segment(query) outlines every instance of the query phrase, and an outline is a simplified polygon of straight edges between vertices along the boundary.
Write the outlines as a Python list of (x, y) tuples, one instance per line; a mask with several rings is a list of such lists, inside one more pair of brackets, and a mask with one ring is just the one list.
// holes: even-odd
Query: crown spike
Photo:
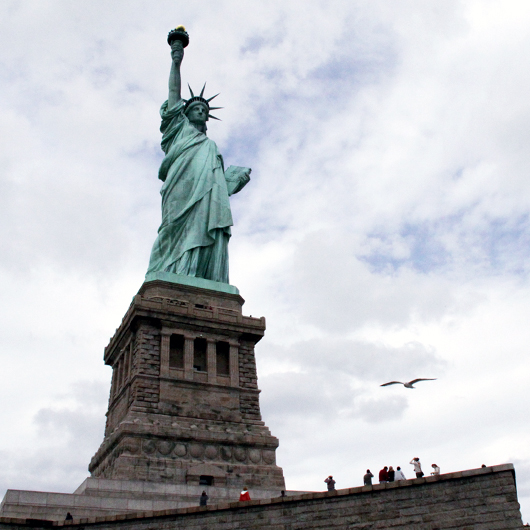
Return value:
[(207, 99), (204, 96), (206, 84), (205, 82), (199, 95), (196, 96), (193, 92), (189, 83), (188, 86), (191, 96), (188, 100), (184, 100), (185, 105), (184, 112), (185, 112), (195, 104), (200, 103), (206, 106), (208, 110), (208, 116), (213, 119), (221, 121), (220, 119), (210, 114), (209, 115), (209, 111), (222, 109), (224, 107), (210, 107), (209, 102), (219, 95), (219, 93)]

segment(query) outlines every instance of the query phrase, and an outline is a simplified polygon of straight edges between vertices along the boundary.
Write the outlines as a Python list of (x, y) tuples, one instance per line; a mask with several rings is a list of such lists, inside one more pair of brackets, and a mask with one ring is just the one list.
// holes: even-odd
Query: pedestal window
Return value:
[(177, 334), (173, 334), (170, 336), (169, 351), (169, 368), (184, 369), (184, 336)]
[(207, 340), (203, 338), (196, 338), (194, 341), (194, 346), (193, 369), (196, 371), (203, 372), (207, 372)]
[(205, 475), (201, 475), (199, 479), (199, 485), (204, 486), (212, 486), (214, 483), (214, 478), (213, 476)]
[(217, 375), (224, 376), (230, 376), (230, 346), (228, 342), (220, 341), (216, 343), (216, 365)]

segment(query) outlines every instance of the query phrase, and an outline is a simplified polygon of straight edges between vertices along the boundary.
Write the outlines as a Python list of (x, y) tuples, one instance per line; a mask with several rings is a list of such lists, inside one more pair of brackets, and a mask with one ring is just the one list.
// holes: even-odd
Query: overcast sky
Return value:
[[(0, 355), (2, 382), (0, 389), (0, 497), (6, 488), (71, 492), (88, 476), (87, 466), (102, 440), (111, 370), (102, 363), (103, 350), (143, 280), (160, 219), (158, 168), (161, 158), (158, 108), (166, 98), (170, 58), (166, 37), (170, 28), (183, 23), (191, 35), (182, 66), (183, 81), (218, 97), (220, 122), (209, 122), (209, 133), (229, 164), (253, 167), (251, 183), (231, 201), (235, 223), (230, 247), (231, 280), (246, 300), (244, 313), (267, 317), (267, 334), (256, 348), (263, 418), (281, 444), (276, 456), (290, 490), (323, 490), (325, 476), (334, 474), (339, 488), (361, 485), (364, 470), (399, 465), (412, 477), (411, 457), (420, 456), (426, 471), (436, 462), (443, 472), (514, 462), (524, 522), (530, 520), (530, 423), (528, 419), (530, 325), (530, 149), (530, 1), (442, 0), (139, 1), (3, 1), (0, 6)], [(399, 386), (380, 388), (381, 382), (436, 377), (411, 391)]]

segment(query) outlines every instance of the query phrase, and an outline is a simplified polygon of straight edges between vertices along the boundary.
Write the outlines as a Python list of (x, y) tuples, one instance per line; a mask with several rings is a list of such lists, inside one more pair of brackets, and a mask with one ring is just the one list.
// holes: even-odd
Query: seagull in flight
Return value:
[(405, 383), (397, 381), (394, 381), (379, 385), (383, 387), (395, 384), (403, 384), (405, 388), (409, 388), (412, 389), (416, 388), (412, 385), (420, 381), (423, 381), (436, 380), (436, 378), (432, 379), (433, 378), (418, 378), (411, 381)]

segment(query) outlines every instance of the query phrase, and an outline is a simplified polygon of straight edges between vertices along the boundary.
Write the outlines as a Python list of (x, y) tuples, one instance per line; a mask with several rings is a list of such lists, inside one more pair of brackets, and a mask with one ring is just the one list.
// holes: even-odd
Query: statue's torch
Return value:
[(187, 47), (189, 43), (189, 36), (186, 31), (184, 26), (181, 25), (176, 28), (172, 30), (168, 33), (167, 42), (171, 46), (174, 41), (177, 40), (181, 42), (183, 48)]

